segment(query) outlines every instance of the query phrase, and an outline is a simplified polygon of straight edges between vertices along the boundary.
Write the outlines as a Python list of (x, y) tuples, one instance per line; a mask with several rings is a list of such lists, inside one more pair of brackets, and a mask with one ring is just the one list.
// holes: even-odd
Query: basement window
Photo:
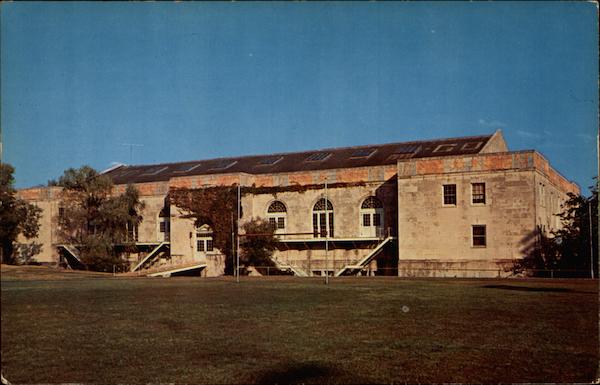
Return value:
[(484, 225), (472, 225), (472, 246), (475, 247), (486, 247), (486, 226)]

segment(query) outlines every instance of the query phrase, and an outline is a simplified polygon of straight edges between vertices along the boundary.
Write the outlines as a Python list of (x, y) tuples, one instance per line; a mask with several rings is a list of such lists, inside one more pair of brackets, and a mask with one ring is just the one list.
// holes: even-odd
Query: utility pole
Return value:
[(592, 224), (591, 207), (593, 199), (593, 194), (588, 201), (588, 206), (589, 228), (589, 234), (590, 256), (590, 268), (591, 278), (594, 279), (594, 262), (593, 264), (594, 259), (592, 234), (593, 228)]
[(239, 246), (240, 242), (239, 238), (240, 238), (239, 230), (240, 214), (241, 208), (240, 210), (241, 202), (241, 186), (242, 185), (238, 184), (238, 191), (237, 198), (238, 196), (237, 202), (238, 200), (237, 211), (237, 251), (236, 276), (236, 280), (238, 284), (240, 282), (239, 275), (239, 268), (240, 252), (240, 248)]
[(325, 215), (326, 219), (325, 224), (326, 222), (325, 235), (325, 283), (327, 286), (329, 282), (328, 275), (328, 249), (329, 227), (329, 220), (328, 205), (329, 201), (328, 200), (327, 189), (328, 185), (327, 176), (325, 176)]

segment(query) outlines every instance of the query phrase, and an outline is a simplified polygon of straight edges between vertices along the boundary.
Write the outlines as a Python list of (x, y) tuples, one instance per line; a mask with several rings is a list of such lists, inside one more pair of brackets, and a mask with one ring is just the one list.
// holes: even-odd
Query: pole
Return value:
[(325, 178), (325, 214), (326, 218), (325, 241), (325, 283), (327, 286), (329, 282), (328, 275), (328, 248), (329, 228), (329, 223), (328, 206), (329, 200), (328, 202), (327, 187), (328, 187), (327, 182), (327, 175)]
[[(231, 240), (232, 260), (232, 268), (235, 268), (235, 254), (236, 250), (235, 246), (235, 236), (234, 219), (234, 215), (232, 211), (231, 216)], [(233, 271), (233, 272), (235, 276), (235, 271)]]
[(591, 207), (593, 199), (593, 195), (591, 196), (588, 202), (589, 229), (589, 234), (590, 256), (590, 268), (591, 278), (594, 279), (594, 271), (593, 254), (594, 256), (593, 249), (593, 245), (592, 234), (593, 228), (592, 224)]
[(239, 245), (240, 242), (239, 237), (240, 237), (239, 230), (240, 215), (241, 195), (241, 187), (239, 183), (238, 186), (238, 192), (237, 196), (238, 200), (237, 209), (237, 246), (236, 250), (237, 252), (236, 273), (236, 280), (238, 284), (239, 282), (239, 261), (240, 257), (239, 252), (240, 254)]

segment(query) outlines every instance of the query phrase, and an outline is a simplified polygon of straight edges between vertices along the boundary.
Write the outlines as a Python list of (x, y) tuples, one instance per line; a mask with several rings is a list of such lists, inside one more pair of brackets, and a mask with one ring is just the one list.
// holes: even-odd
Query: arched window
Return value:
[(334, 216), (333, 207), (330, 201), (323, 198), (320, 198), (315, 204), (313, 208), (313, 236), (316, 237), (334, 237)]
[(196, 245), (195, 252), (196, 256), (203, 256), (207, 253), (210, 253), (214, 251), (213, 244), (213, 230), (208, 224), (204, 224), (200, 226), (196, 226), (195, 236), (196, 240)]
[(361, 237), (380, 237), (384, 235), (383, 204), (376, 196), (369, 196), (362, 202), (360, 210), (360, 221)]
[(284, 231), (286, 226), (286, 222), (287, 212), (286, 206), (280, 201), (273, 201), (269, 206), (267, 210), (267, 217), (269, 222), (275, 233), (280, 233)]
[(170, 213), (169, 206), (165, 205), (160, 211), (158, 215), (158, 240), (162, 242), (163, 241), (168, 241), (170, 238)]

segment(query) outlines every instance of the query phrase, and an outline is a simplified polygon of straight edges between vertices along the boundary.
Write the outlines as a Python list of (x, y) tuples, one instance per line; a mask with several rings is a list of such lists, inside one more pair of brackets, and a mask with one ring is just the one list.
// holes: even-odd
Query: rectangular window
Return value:
[(207, 241), (206, 239), (206, 251), (213, 251), (213, 241), (212, 239), (208, 239)]
[(204, 251), (204, 240), (197, 240), (197, 251), (202, 252)]
[(484, 225), (473, 225), (472, 228), (472, 237), (473, 247), (485, 247), (486, 245), (486, 226)]
[(370, 226), (370, 214), (363, 214), (363, 226), (366, 227)]
[(486, 203), (485, 190), (485, 183), (472, 183), (472, 203), (475, 204), (484, 204)]
[(381, 214), (377, 213), (374, 213), (373, 216), (373, 225), (376, 227), (380, 227), (381, 225)]
[(277, 228), (280, 229), (284, 229), (285, 227), (285, 219), (284, 217), (281, 217), (277, 218)]
[(329, 214), (329, 237), (334, 237), (334, 227), (333, 214), (331, 211)]
[(276, 218), (272, 218), (274, 217), (270, 218), (269, 219), (269, 223), (272, 229), (274, 230), (278, 229), (277, 228)]
[(318, 237), (319, 234), (318, 229), (318, 214), (314, 213), (313, 214), (313, 235), (314, 237)]
[(162, 221), (159, 224), (159, 230), (161, 233), (165, 233), (166, 231), (166, 222)]
[(456, 205), (457, 200), (456, 197), (456, 184), (446, 184), (448, 185), (443, 185), (443, 199), (444, 205)]

